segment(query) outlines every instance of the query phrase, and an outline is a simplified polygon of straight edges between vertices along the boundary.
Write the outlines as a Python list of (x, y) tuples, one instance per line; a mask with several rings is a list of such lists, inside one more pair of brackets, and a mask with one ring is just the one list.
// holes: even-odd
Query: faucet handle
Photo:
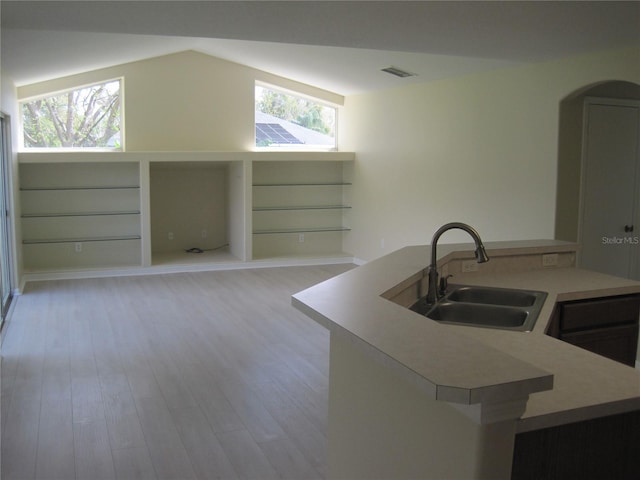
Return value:
[(453, 275), (449, 274), (451, 275), (444, 276), (440, 278), (439, 283), (439, 292), (440, 296), (445, 296), (448, 285), (448, 278), (452, 277)]

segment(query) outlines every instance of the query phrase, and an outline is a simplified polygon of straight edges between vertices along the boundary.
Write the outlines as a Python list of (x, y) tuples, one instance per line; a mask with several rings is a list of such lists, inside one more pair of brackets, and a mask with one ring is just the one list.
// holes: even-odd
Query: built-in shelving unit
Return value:
[(343, 152), (30, 152), (19, 154), (22, 237), (18, 240), (22, 247), (25, 273), (67, 272), (112, 268), (169, 268), (216, 263), (223, 264), (270, 261), (289, 264), (300, 259), (351, 258), (342, 250), (343, 237), (349, 230), (350, 200), (350, 169), (355, 154)]
[(23, 254), (25, 271), (35, 271), (140, 265), (140, 243), (141, 239), (139, 166), (136, 162), (90, 163), (62, 162), (26, 163), (20, 165), (21, 215)]
[(350, 209), (347, 187), (351, 184), (345, 179), (350, 175), (344, 161), (321, 160), (300, 162), (282, 160), (261, 162), (254, 164), (252, 185), (253, 197), (252, 209), (253, 215), (253, 259), (288, 256), (306, 256), (342, 253), (342, 239), (344, 232), (350, 231), (345, 213)]

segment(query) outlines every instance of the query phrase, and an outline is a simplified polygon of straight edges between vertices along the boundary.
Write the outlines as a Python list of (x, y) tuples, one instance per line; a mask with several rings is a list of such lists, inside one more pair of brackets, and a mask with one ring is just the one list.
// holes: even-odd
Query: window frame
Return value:
[[(263, 152), (268, 151), (338, 151), (339, 113), (339, 105), (317, 97), (297, 91), (262, 81), (256, 80), (254, 83), (254, 116), (253, 129), (254, 133), (253, 148), (257, 151)], [(291, 144), (291, 146), (278, 145), (274, 147), (257, 145), (256, 130), (255, 106), (256, 102), (256, 87), (263, 88), (294, 97), (310, 101), (323, 107), (330, 108), (334, 111), (334, 142), (332, 146), (312, 145), (304, 144)]]
[[(18, 152), (122, 152), (126, 151), (125, 144), (125, 77), (115, 77), (82, 84), (18, 99), (19, 121), (19, 132), (18, 136), (19, 144)], [(25, 146), (24, 139), (24, 115), (23, 104), (31, 102), (40, 99), (62, 95), (70, 92), (105, 84), (119, 82), (119, 87), (120, 131), (120, 147), (31, 147)]]

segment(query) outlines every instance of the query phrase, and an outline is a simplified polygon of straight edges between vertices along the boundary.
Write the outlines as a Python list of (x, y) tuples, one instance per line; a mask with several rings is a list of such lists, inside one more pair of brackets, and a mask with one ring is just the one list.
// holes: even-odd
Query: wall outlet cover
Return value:
[(463, 260), (461, 263), (461, 269), (462, 273), (474, 272), (478, 271), (478, 265), (477, 261), (473, 260)]
[(551, 254), (543, 254), (542, 257), (542, 265), (545, 266), (554, 266), (558, 265), (558, 255), (557, 253), (553, 253)]

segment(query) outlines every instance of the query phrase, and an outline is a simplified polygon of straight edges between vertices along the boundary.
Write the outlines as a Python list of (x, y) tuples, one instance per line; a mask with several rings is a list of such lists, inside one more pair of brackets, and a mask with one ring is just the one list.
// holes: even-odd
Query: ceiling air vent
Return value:
[(382, 71), (398, 77), (403, 78), (414, 76), (416, 76), (416, 74), (405, 71), (396, 67), (391, 66), (381, 69), (381, 71)]

